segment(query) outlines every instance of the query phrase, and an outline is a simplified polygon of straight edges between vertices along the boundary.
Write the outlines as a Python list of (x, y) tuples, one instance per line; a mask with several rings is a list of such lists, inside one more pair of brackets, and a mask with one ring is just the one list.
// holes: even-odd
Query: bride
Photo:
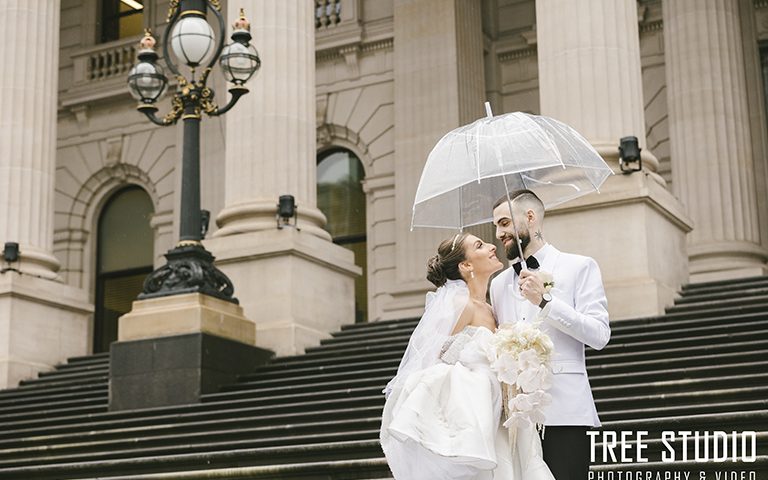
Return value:
[(519, 429), (514, 437), (515, 449), (510, 448), (508, 431), (502, 425), (502, 401), (501, 386), (490, 366), (488, 356), (496, 323), (491, 307), (485, 300), (490, 275), (504, 267), (496, 256), (496, 247), (471, 234), (460, 233), (438, 245), (438, 254), (429, 260), (427, 279), (438, 287), (437, 291), (428, 293), (425, 311), (412, 335), (396, 375), (385, 388), (387, 398), (383, 412), (380, 440), (390, 468), (396, 480), (492, 480), (555, 480), (542, 460), (540, 441), (532, 428)]

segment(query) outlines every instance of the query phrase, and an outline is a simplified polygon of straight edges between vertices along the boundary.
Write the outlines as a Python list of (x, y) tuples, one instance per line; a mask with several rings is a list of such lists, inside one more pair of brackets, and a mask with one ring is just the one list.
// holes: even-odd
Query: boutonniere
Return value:
[(542, 280), (545, 292), (550, 292), (555, 285), (554, 279), (552, 274), (548, 272), (540, 272), (539, 275)]

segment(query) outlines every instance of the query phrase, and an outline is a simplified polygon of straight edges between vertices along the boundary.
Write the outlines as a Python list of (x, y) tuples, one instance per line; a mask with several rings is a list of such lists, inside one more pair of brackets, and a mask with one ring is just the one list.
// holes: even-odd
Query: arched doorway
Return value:
[(362, 185), (364, 174), (363, 165), (355, 154), (345, 149), (335, 149), (321, 153), (318, 157), (317, 174), (317, 205), (327, 218), (326, 230), (330, 233), (335, 243), (353, 251), (355, 255), (355, 264), (362, 268), (362, 275), (355, 280), (355, 300), (356, 322), (367, 322), (367, 271), (366, 200)]
[(96, 291), (94, 337), (94, 352), (108, 351), (111, 343), (117, 339), (118, 318), (131, 310), (132, 301), (141, 293), (144, 279), (153, 269), (154, 247), (154, 233), (149, 222), (154, 210), (151, 198), (141, 187), (131, 186), (116, 192), (106, 203), (99, 217), (96, 270)]

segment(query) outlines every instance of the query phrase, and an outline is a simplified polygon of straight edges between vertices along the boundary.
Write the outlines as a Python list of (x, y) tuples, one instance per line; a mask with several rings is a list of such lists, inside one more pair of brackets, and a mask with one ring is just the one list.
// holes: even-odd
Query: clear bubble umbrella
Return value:
[(519, 189), (533, 190), (549, 208), (598, 190), (612, 171), (587, 140), (568, 125), (548, 117), (516, 112), (504, 115), (486, 117), (451, 131), (438, 142), (429, 155), (418, 186), (413, 207), (412, 227), (429, 227), (457, 229), (492, 221), (492, 205), (504, 195)]
[(548, 209), (587, 194), (597, 191), (612, 171), (587, 140), (570, 126), (549, 117), (517, 112), (496, 116), (491, 116), (490, 107), (486, 104), (488, 116), (449, 132), (438, 142), (430, 153), (423, 170), (414, 201), (411, 227), (428, 227), (458, 229), (492, 221), (492, 207), (496, 201), (518, 189), (534, 190)]

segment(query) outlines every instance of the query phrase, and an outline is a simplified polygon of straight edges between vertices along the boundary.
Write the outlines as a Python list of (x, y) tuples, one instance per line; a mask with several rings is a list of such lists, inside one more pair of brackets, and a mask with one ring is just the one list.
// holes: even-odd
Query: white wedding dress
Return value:
[(540, 441), (532, 428), (518, 429), (515, 435), (515, 449), (510, 447), (508, 430), (501, 425), (502, 398), (500, 384), (490, 367), (487, 353), (493, 333), (482, 327), (466, 327), (463, 331), (448, 339), (441, 350), (439, 363), (411, 374), (400, 384), (393, 387), (384, 408), (381, 435), (381, 443), (395, 480), (492, 480), (554, 480), (542, 458)]

